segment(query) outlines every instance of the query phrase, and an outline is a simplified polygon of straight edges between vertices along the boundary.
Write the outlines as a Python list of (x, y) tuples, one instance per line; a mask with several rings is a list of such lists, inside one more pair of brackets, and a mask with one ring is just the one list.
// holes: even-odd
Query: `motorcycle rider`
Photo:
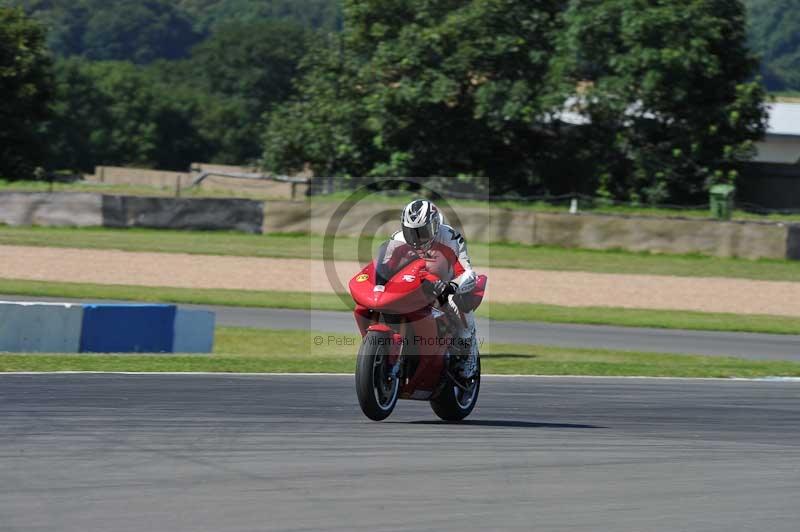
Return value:
[(430, 201), (423, 199), (416, 199), (405, 206), (401, 214), (402, 228), (393, 235), (391, 239), (407, 243), (413, 247), (421, 258), (430, 257), (437, 253), (442, 255), (452, 267), (454, 275), (452, 280), (446, 281), (440, 279), (433, 283), (430, 289), (433, 295), (441, 300), (446, 297), (446, 306), (458, 319), (452, 320), (460, 326), (455, 335), (456, 339), (455, 343), (457, 357), (456, 370), (462, 378), (471, 378), (477, 370), (477, 348), (474, 311), (464, 312), (459, 309), (454, 296), (471, 292), (476, 287), (476, 276), (472, 268), (465, 241), (462, 235), (452, 227), (445, 224), (441, 211)]

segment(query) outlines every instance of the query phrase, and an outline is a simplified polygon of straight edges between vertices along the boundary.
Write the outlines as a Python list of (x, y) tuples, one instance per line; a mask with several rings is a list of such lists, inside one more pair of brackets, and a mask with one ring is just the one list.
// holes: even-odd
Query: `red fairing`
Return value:
[(433, 391), (442, 379), (447, 345), (446, 339), (439, 336), (438, 325), (429, 308), (411, 317), (408, 327), (412, 329), (406, 333), (407, 342), (412, 343), (418, 351), (419, 357), (419, 365), (414, 374), (404, 386), (401, 391), (401, 397), (410, 397), (416, 389)]
[(366, 335), (369, 327), (374, 323), (373, 315), (374, 317), (375, 313), (364, 307), (357, 304), (354, 310), (354, 317), (362, 337)]
[(395, 364), (400, 355), (402, 349), (403, 343), (403, 336), (397, 333), (392, 333), (392, 341), (389, 356), (389, 364)]
[(431, 305), (432, 299), (421, 290), (421, 279), (432, 277), (425, 269), (425, 261), (420, 259), (413, 262), (401, 270), (383, 285), (376, 284), (375, 266), (373, 262), (350, 280), (349, 288), (354, 301), (360, 306), (370, 310), (379, 311), (391, 314), (404, 314), (416, 311)]

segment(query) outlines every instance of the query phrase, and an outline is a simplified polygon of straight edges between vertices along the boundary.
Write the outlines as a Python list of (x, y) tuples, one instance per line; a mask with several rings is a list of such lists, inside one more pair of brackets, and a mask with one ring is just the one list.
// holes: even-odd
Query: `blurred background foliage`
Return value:
[[(192, 160), (236, 164), (260, 162), (272, 172), (293, 172), (309, 165), (320, 176), (451, 176), (468, 185), (474, 175), (494, 194), (587, 194), (641, 203), (692, 201), (713, 182), (736, 180), (736, 162), (746, 158), (763, 129), (765, 91), (800, 91), (800, 0), (464, 0), (0, 0), (0, 68), (4, 69), (0, 98), (3, 161), (0, 173), (9, 178), (30, 178), (33, 167), (87, 171), (100, 164), (186, 169)], [(564, 119), (571, 112), (592, 121), (578, 125)]]

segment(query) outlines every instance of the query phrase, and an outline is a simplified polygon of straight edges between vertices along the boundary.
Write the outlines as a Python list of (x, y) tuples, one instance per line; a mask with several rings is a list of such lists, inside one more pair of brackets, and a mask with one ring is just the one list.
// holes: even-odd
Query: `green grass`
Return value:
[[(490, 245), (484, 253), (490, 266), (565, 271), (579, 271), (603, 273), (665, 275), (692, 277), (723, 277), (761, 280), (800, 281), (800, 261), (762, 259), (756, 260), (710, 257), (698, 255), (675, 255), (613, 251), (602, 251), (508, 244)], [(475, 260), (475, 264), (480, 268), (481, 262)], [(477, 248), (471, 245), (470, 251)]]
[[(691, 255), (673, 255), (611, 251), (597, 251), (511, 244), (494, 244), (470, 243), (469, 247), (475, 269), (493, 267), (610, 273), (668, 275), (695, 277), (726, 277), (763, 280), (800, 281), (800, 261), (731, 259)], [(0, 226), (0, 245), (14, 245), (167, 252), (255, 257), (296, 258), (319, 259), (323, 257), (323, 237), (303, 235), (252, 235), (240, 233), (131, 229), (18, 227)], [(338, 260), (355, 260), (358, 256), (359, 239), (355, 238), (336, 238), (333, 257)], [(371, 241), (367, 245), (375, 245), (378, 241)]]
[[(306, 331), (271, 331), (236, 328), (220, 328), (217, 332), (215, 353), (211, 356), (164, 355), (160, 356), (112, 355), (39, 355), (13, 354), (0, 356), (0, 371), (97, 371), (174, 372), (196, 371), (209, 372), (279, 372), (292, 373), (353, 372), (359, 339), (356, 335), (331, 335)], [(628, 352), (594, 349), (575, 349), (522, 345), (487, 344), (482, 347), (483, 373), (508, 374), (630, 376), (687, 377), (741, 377), (800, 376), (800, 363), (776, 361), (753, 361), (724, 357)], [(314, 345), (314, 336), (323, 337), (323, 346)]]
[[(479, 316), (505, 321), (512, 320), (523, 321), (700, 330), (784, 334), (800, 334), (800, 318), (776, 316), (680, 311), (631, 309), (604, 307), (567, 307), (539, 304), (506, 304), (488, 302), (477, 311)], [(328, 310), (347, 311), (353, 305), (347, 296), (340, 298), (334, 294), (176, 288), (127, 286), (0, 279), (0, 294), (23, 296), (127, 300), (137, 301), (272, 308)]]
[(340, 298), (333, 294), (216, 289), (200, 289), (93, 284), (83, 283), (69, 283), (0, 279), (0, 294), (20, 296), (141, 301), (151, 302), (269, 308), (330, 310), (348, 310)]
[(648, 327), (652, 328), (783, 334), (800, 334), (800, 318), (780, 316), (698, 312), (692, 311), (637, 309), (606, 307), (570, 307), (540, 304), (512, 304), (489, 303), (482, 313), (480, 308), (478, 314), (502, 321), (511, 320), (573, 324), (606, 325), (629, 327)]

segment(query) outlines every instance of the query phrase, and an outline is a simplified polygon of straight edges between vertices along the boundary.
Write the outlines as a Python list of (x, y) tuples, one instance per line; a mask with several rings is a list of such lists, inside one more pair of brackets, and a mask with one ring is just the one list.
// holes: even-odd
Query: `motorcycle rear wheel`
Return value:
[(364, 338), (358, 354), (355, 376), (358, 400), (363, 413), (370, 419), (377, 421), (384, 420), (391, 414), (397, 403), (400, 385), (399, 379), (393, 371), (393, 367), (389, 363), (389, 355), (390, 345), (386, 334), (370, 331)]
[(478, 356), (477, 370), (475, 375), (470, 381), (467, 386), (468, 390), (465, 390), (453, 382), (451, 377), (445, 377), (449, 380), (438, 396), (430, 401), (431, 408), (438, 417), (446, 421), (460, 421), (466, 418), (472, 411), (476, 405), (480, 388), (481, 372), (480, 356)]

